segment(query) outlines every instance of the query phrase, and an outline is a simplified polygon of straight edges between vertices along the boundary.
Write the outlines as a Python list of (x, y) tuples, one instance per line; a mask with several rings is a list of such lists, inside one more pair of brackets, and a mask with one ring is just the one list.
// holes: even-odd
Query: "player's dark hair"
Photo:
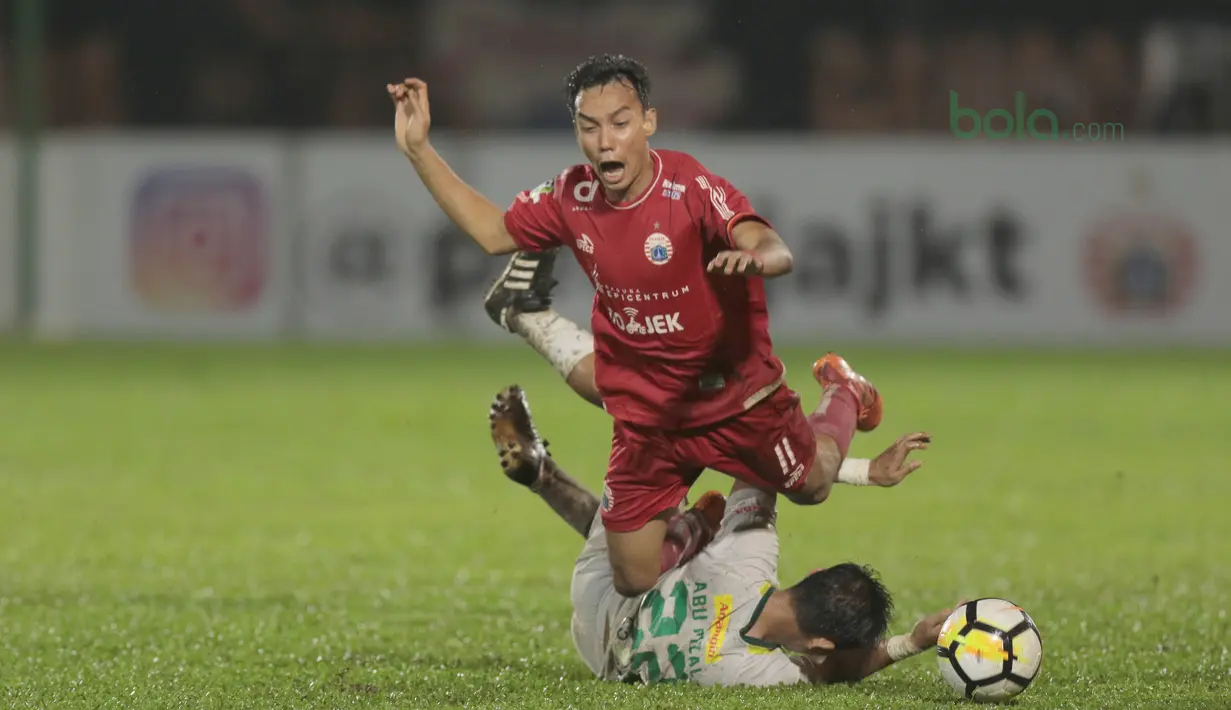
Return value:
[(881, 639), (886, 632), (893, 613), (893, 604), (891, 596), (872, 568), (851, 563), (844, 563), (812, 573), (789, 590), (798, 628), (807, 637), (829, 639), (839, 650), (871, 647)]
[(627, 83), (635, 92), (644, 110), (650, 107), (649, 100), (651, 86), (648, 72), (644, 65), (637, 60), (621, 55), (604, 54), (590, 57), (579, 65), (565, 78), (565, 91), (571, 117), (576, 115), (576, 100), (579, 94), (587, 89), (606, 85), (612, 83)]

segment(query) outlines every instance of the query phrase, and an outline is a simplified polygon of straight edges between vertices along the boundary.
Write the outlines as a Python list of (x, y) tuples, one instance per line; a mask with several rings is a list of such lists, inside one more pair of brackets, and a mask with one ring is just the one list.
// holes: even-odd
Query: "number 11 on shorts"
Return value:
[(803, 466), (799, 462), (788, 439), (784, 437), (773, 447), (781, 468), (785, 482), (784, 488), (791, 489), (803, 473)]

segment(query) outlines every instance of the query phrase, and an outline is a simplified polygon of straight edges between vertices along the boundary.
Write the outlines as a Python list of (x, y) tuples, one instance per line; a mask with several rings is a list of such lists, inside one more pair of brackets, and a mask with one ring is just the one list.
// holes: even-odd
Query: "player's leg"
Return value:
[[(533, 423), (527, 399), (521, 387), (509, 386), (496, 395), (489, 413), (492, 440), (500, 457), (502, 470), (509, 479), (527, 487), (545, 501), (562, 519), (583, 536), (593, 537), (592, 522), (598, 518), (601, 501), (565, 472), (550, 456)], [(620, 550), (616, 553), (621, 573), (632, 568), (635, 581), (637, 565), (652, 571), (651, 587), (659, 574), (696, 554), (712, 537), (721, 520), (725, 498), (718, 492), (705, 493), (690, 510), (681, 511), (679, 506), (688, 486), (684, 486), (677, 494), (665, 496), (664, 500), (674, 500), (669, 509), (664, 508), (645, 532), (618, 535)], [(649, 545), (650, 562), (643, 562), (625, 550), (632, 543)], [(627, 501), (618, 513), (627, 516), (636, 500), (621, 491), (620, 497)], [(608, 489), (603, 492), (607, 508), (611, 510), (612, 495)], [(607, 546), (604, 542), (603, 561), (609, 568)]]
[(510, 386), (501, 391), (492, 403), (489, 415), (492, 439), (499, 455), (502, 470), (509, 479), (527, 487), (545, 501), (563, 520), (584, 537), (588, 535), (599, 510), (600, 501), (556, 464), (546, 450), (547, 443), (540, 438), (531, 418), (528, 402), (520, 387)]
[(551, 309), (551, 291), (557, 283), (552, 276), (558, 249), (543, 252), (514, 252), (504, 271), (488, 291), (484, 301), (485, 310), (496, 324), (520, 336), (547, 360), (573, 390), (584, 399), (600, 407), (602, 403), (594, 379), (593, 335)]
[[(605, 677), (609, 658), (608, 648), (622, 623), (626, 623), (635, 611), (637, 600), (619, 593), (615, 586), (606, 532), (600, 514), (594, 518), (584, 546), (575, 563), (570, 589), (570, 596), (573, 610), (570, 629), (575, 646), (588, 667), (599, 677)], [(716, 531), (724, 516), (725, 499), (720, 492), (712, 491), (703, 496), (687, 515), (701, 514)], [(672, 538), (669, 523), (667, 538)], [(633, 643), (630, 637), (625, 643)]]
[(702, 437), (697, 437), (685, 454), (692, 461), (723, 472), (756, 486), (781, 493), (796, 504), (815, 505), (826, 499), (837, 476), (856, 430), (870, 431), (878, 425), (881, 414), (881, 401), (875, 389), (835, 355), (830, 354), (817, 362), (813, 372), (825, 388), (820, 405), (811, 415), (804, 415), (798, 394), (784, 385), (745, 413), (711, 429)]
[(829, 353), (814, 363), (813, 376), (823, 388), (820, 404), (805, 420), (814, 437), (815, 455), (801, 488), (787, 495), (796, 504), (811, 505), (823, 502), (829, 495), (856, 431), (870, 432), (879, 425), (883, 412), (883, 401), (878, 391), (868, 380), (854, 371), (844, 359), (834, 353)]
[(590, 339), (589, 352), (582, 357), (577, 363), (570, 368), (565, 380), (567, 385), (582, 398), (598, 407), (603, 408), (602, 398), (596, 383), (595, 372), (595, 356), (593, 350), (593, 337), (589, 335)]
[(679, 504), (702, 471), (700, 467), (678, 461), (674, 454), (675, 442), (660, 431), (616, 421), (613, 427), (613, 443), (608, 473), (605, 479), (602, 512), (614, 585), (623, 596), (635, 596), (651, 589), (662, 573), (691, 558), (711, 540), (721, 520), (725, 499), (719, 492), (706, 493), (692, 509), (680, 513)]
[(622, 596), (631, 597), (644, 593), (654, 586), (664, 567), (663, 556), (666, 550), (667, 522), (674, 509), (662, 511), (636, 529), (622, 532), (606, 531), (609, 561), (613, 574), (613, 586)]
[(614, 587), (622, 595), (628, 597), (636, 596), (649, 590), (663, 573), (694, 558), (713, 538), (721, 524), (727, 498), (717, 491), (708, 491), (690, 508), (681, 512), (678, 505), (658, 513), (638, 528), (622, 532), (606, 529), (606, 539)]
[(602, 525), (599, 499), (564, 472), (549, 455), (533, 424), (525, 394), (520, 388), (513, 386), (503, 390), (496, 396), (489, 413), (492, 440), (500, 457), (502, 471), (509, 479), (526, 486), (539, 495), (556, 513), (586, 539), (575, 563), (570, 585), (571, 614), (570, 631), (576, 650), (589, 669), (598, 677), (603, 678), (607, 663), (607, 646), (610, 634), (628, 612), (625, 608), (630, 601), (618, 593), (614, 585), (605, 531)]

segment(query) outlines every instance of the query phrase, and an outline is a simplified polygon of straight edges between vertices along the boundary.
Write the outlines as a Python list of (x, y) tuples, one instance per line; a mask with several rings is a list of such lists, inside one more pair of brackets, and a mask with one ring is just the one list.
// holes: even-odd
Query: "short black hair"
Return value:
[(802, 633), (809, 638), (823, 637), (833, 642), (838, 650), (872, 647), (886, 632), (893, 613), (892, 596), (879, 580), (875, 569), (851, 563), (844, 563), (812, 573), (789, 590), (797, 625)]
[(623, 55), (604, 54), (590, 57), (579, 65), (565, 78), (565, 91), (571, 117), (576, 115), (576, 100), (580, 93), (587, 89), (614, 83), (627, 83), (635, 92), (644, 110), (650, 106), (649, 101), (651, 85), (647, 69), (641, 62)]

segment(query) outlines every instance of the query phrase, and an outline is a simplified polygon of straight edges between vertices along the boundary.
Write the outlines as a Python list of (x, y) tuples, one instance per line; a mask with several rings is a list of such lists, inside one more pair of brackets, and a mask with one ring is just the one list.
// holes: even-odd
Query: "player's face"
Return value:
[(583, 90), (577, 97), (574, 125), (580, 147), (596, 171), (609, 199), (621, 200), (635, 187), (634, 194), (646, 188), (645, 183), (653, 179), (651, 159), (647, 140), (656, 130), (656, 110), (644, 109), (634, 89), (625, 82), (613, 82), (608, 84)]

